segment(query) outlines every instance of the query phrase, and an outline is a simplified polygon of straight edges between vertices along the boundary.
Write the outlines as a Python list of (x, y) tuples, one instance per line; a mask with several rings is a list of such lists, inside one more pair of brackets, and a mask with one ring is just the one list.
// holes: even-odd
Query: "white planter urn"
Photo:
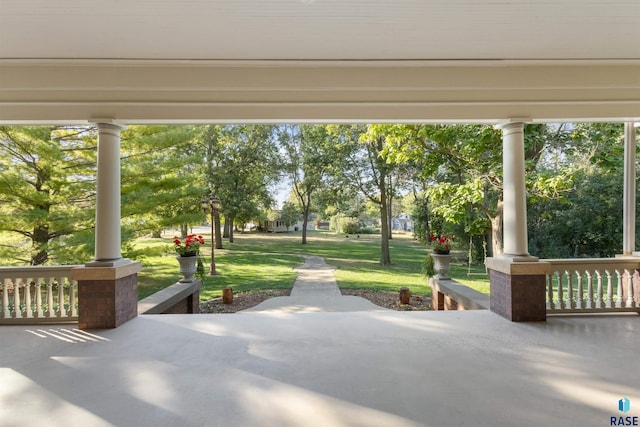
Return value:
[(450, 266), (451, 254), (441, 254), (432, 252), (431, 255), (434, 261), (434, 269), (436, 273), (435, 277), (440, 280), (446, 280), (450, 279), (449, 273), (450, 271)]
[(196, 273), (198, 256), (176, 256), (177, 259), (180, 265), (179, 271), (183, 278), (178, 282), (183, 283), (191, 283), (195, 281), (194, 274)]

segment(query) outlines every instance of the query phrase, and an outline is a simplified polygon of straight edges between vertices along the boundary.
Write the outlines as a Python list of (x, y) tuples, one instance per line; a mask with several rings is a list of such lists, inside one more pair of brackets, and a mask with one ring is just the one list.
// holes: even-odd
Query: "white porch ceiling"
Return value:
[(640, 120), (640, 0), (121, 0), (0, 0), (0, 123), (68, 121), (82, 121), (110, 117), (132, 123), (155, 122), (250, 121), (497, 121), (514, 116), (539, 120)]
[(351, 60), (587, 59), (640, 59), (640, 3), (636, 0), (109, 0), (0, 0), (0, 58), (115, 59), (136, 59)]

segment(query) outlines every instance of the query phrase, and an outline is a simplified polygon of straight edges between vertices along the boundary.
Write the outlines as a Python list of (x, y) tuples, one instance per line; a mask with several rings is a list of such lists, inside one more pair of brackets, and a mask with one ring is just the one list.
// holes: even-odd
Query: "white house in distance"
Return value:
[[(299, 220), (294, 224), (287, 226), (283, 220), (279, 217), (272, 220), (266, 220), (262, 221), (259, 225), (250, 225), (250, 228), (255, 227), (260, 231), (269, 232), (280, 233), (285, 232), (298, 231), (302, 230), (303, 226), (303, 221)], [(315, 221), (315, 215), (311, 214), (309, 220), (307, 224), (307, 230), (310, 231), (316, 230)]]
[(412, 232), (414, 225), (412, 217), (406, 213), (401, 213), (400, 215), (396, 216), (391, 219), (391, 227), (393, 231), (397, 231)]

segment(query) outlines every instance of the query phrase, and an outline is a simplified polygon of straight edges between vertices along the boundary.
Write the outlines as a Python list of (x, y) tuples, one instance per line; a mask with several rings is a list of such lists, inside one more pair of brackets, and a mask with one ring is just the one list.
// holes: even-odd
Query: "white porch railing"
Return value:
[(640, 299), (634, 293), (634, 282), (633, 277), (636, 270), (640, 268), (640, 260), (625, 258), (600, 258), (598, 259), (546, 259), (540, 261), (549, 262), (552, 266), (552, 273), (547, 276), (547, 313), (588, 313), (611, 312), (640, 312)]
[(1, 304), (0, 309), (0, 324), (56, 323), (77, 321), (78, 317), (77, 296), (77, 282), (71, 279), (71, 269), (81, 266), (75, 265), (60, 266), (6, 267), (0, 267)]

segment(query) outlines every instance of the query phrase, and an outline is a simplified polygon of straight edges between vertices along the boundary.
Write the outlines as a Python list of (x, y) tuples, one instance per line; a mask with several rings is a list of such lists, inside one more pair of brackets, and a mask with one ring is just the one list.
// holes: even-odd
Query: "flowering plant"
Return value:
[(183, 245), (176, 235), (173, 240), (175, 252), (181, 256), (195, 256), (199, 254), (200, 246), (205, 243), (204, 239), (201, 235), (190, 234), (186, 238)]
[(455, 239), (455, 235), (451, 234), (449, 235), (443, 234), (439, 236), (433, 232), (429, 237), (429, 241), (431, 242), (432, 248), (435, 253), (443, 253), (447, 254), (450, 252), (451, 246), (452, 241)]

